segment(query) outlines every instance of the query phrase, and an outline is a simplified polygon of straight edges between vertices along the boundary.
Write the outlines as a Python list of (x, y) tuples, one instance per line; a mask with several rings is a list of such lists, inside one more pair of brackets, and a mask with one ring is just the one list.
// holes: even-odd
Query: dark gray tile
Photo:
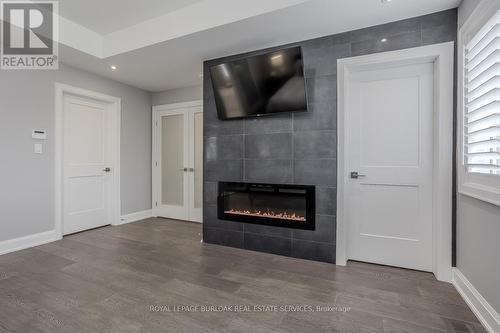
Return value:
[(291, 256), (291, 240), (284, 238), (260, 235), (245, 233), (244, 238), (244, 248), (250, 250), (263, 252), (281, 255), (287, 256)]
[(307, 91), (308, 103), (313, 104), (318, 102), (329, 103), (330, 105), (336, 100), (337, 82), (337, 78), (334, 74), (329, 76), (325, 76), (310, 78), (306, 78), (306, 85)]
[(336, 158), (337, 138), (336, 131), (303, 131), (293, 133), (294, 145), (294, 158), (297, 159), (332, 158)]
[(292, 135), (289, 133), (276, 133), (272, 134), (245, 135), (245, 158), (252, 159), (290, 159), (292, 156)]
[(295, 239), (309, 240), (312, 241), (328, 243), (335, 243), (336, 220), (335, 216), (327, 215), (316, 215), (315, 226), (315, 230), (304, 230), (294, 229), (292, 233), (292, 238)]
[(333, 44), (343, 44), (350, 43), (351, 41), (351, 32), (349, 31), (345, 32), (344, 32), (328, 36), (328, 38), (330, 38)]
[(218, 190), (218, 186), (217, 182), (209, 182), (205, 181), (204, 183), (203, 192), (203, 201), (208, 204), (216, 204), (217, 202)]
[[(213, 120), (217, 119), (216, 105), (212, 87), (210, 77), (207, 71), (203, 82), (203, 102), (204, 112), (203, 114), (204, 122), (209, 122)], [(204, 67), (204, 73), (206, 70), (205, 65)]]
[(353, 56), (383, 52), (402, 49), (420, 46), (421, 44), (421, 34), (420, 30), (415, 32), (407, 33), (386, 37), (388, 41), (384, 42), (380, 39), (375, 39), (357, 42), (351, 44), (351, 51)]
[(305, 77), (333, 75), (337, 74), (337, 59), (342, 58), (350, 57), (350, 43), (338, 44), (333, 42), (332, 39), (321, 39), (319, 40), (314, 40), (304, 43), (302, 47), (303, 53)]
[(243, 160), (223, 160), (221, 161), (206, 161), (204, 168), (204, 179), (207, 181), (243, 181)]
[(278, 236), (284, 238), (291, 238), (291, 229), (287, 228), (282, 228), (278, 227), (261, 225), (255, 224), (245, 224), (244, 227), (244, 232), (246, 233), (250, 233), (262, 235), (274, 236)]
[(294, 131), (317, 130), (332, 130), (336, 129), (337, 113), (337, 108), (336, 91), (334, 98), (330, 98), (317, 101), (309, 105), (309, 111), (304, 113), (294, 113)]
[[(203, 173), (203, 177), (205, 181), (210, 181), (214, 182), (220, 180), (218, 176), (219, 169), (217, 164), (218, 164), (216, 160), (205, 160)], [(242, 165), (242, 172), (243, 170), (243, 163)]]
[(336, 215), (336, 188), (320, 187), (316, 187), (316, 214), (332, 215)]
[(337, 34), (306, 40), (300, 43), (301, 47), (316, 46), (326, 44), (332, 45), (349, 43), (351, 38), (350, 33), (351, 32), (345, 32)]
[(313, 260), (331, 263), (335, 263), (335, 245), (331, 244), (314, 242), (302, 240), (294, 239), (292, 241), (292, 256), (298, 258)]
[(351, 32), (351, 42), (355, 43), (360, 42), (366, 41), (379, 40), (383, 38), (388, 38), (396, 35), (416, 33), (420, 33), (420, 20), (418, 17), (399, 21), (376, 26), (374, 26), (357, 30)]
[(240, 248), (244, 248), (244, 236), (243, 232), (231, 231), (219, 229), (209, 228), (205, 226), (203, 228), (203, 242), (206, 243), (214, 244), (233, 247)]
[(289, 112), (285, 114), (278, 114), (260, 117), (255, 118), (251, 118), (245, 119), (245, 134), (260, 134), (264, 133), (285, 132), (291, 132), (292, 128), (292, 116)]
[(429, 29), (440, 26), (444, 25), (455, 26), (455, 28), (457, 24), (457, 20), (458, 12), (456, 8), (451, 9), (422, 16), (417, 18), (421, 21), (421, 29)]
[(322, 159), (320, 160), (294, 160), (294, 180), (296, 184), (311, 185), (321, 185), (327, 187), (336, 187), (336, 159)]
[(225, 181), (243, 181), (243, 160), (224, 160), (222, 161), (218, 161), (219, 175), (220, 180)]
[[(204, 110), (204, 113), (209, 111), (212, 115), (215, 114), (215, 119), (209, 121), (205, 121), (204, 126), (204, 136), (212, 136), (232, 134), (243, 134), (244, 122), (243, 120), (229, 120), (221, 121), (216, 118), (216, 110), (215, 108), (212, 110)], [(204, 119), (207, 120), (207, 118)]]
[(422, 45), (427, 45), (446, 42), (452, 41), (456, 40), (457, 36), (457, 25), (441, 25), (435, 27), (422, 29)]
[(222, 135), (215, 137), (207, 137), (204, 142), (205, 148), (205, 157), (207, 161), (221, 160), (232, 159), (242, 159), (243, 157), (244, 146), (243, 143), (243, 135)]
[(217, 137), (206, 137), (204, 140), (204, 155), (205, 163), (217, 161), (218, 152), (217, 151)]
[(243, 135), (225, 135), (217, 137), (217, 146), (218, 160), (233, 159), (240, 159), (244, 157), (244, 152)]
[(288, 159), (258, 160), (248, 159), (245, 162), (245, 180), (251, 182), (274, 183), (291, 183), (293, 180), (292, 161)]
[(203, 212), (203, 222), (205, 227), (211, 228), (215, 228), (227, 230), (237, 231), (244, 232), (244, 224), (237, 222), (218, 219), (217, 214), (217, 205), (205, 205)]
[(212, 98), (208, 98), (204, 103), (204, 109), (203, 118), (205, 123), (217, 123), (219, 122), (217, 114), (217, 110), (215, 102)]

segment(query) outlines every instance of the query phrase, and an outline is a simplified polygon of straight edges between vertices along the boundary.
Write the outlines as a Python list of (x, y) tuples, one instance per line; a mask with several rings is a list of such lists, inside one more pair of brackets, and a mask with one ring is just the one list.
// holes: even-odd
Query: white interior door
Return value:
[(64, 136), (63, 159), (63, 234), (68, 234), (110, 224), (113, 218), (112, 206), (113, 198), (113, 173), (116, 166), (112, 163), (113, 149), (111, 135), (113, 126), (112, 110), (110, 104), (81, 97), (65, 95), (63, 102)]
[(432, 211), (433, 119), (433, 64), (427, 63), (360, 71), (352, 74), (348, 88), (347, 107), (347, 128), (348, 138), (345, 147), (348, 169), (346, 217), (349, 232), (347, 251), (348, 259), (377, 263), (427, 271), (433, 271), (433, 234)]
[(201, 107), (189, 107), (155, 112), (155, 137), (153, 149), (155, 153), (154, 162), (154, 178), (155, 216), (198, 222), (202, 222), (202, 170), (203, 148), (203, 116)]

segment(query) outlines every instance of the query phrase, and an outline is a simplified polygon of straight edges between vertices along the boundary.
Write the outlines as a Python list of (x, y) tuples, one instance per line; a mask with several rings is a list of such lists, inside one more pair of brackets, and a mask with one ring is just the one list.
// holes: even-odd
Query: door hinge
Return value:
[(158, 202), (155, 203), (156, 207), (158, 206)]

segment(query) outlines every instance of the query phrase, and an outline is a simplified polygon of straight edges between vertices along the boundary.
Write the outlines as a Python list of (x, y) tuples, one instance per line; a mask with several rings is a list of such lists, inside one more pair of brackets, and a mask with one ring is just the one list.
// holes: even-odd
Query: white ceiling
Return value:
[(59, 9), (60, 15), (78, 24), (102, 35), (117, 31), (156, 17), (161, 16), (203, 0), (59, 0)]
[[(103, 53), (112, 55), (107, 57), (97, 57), (66, 46), (62, 46), (60, 59), (64, 63), (149, 91), (159, 91), (201, 84), (202, 61), (222, 56), (313, 38), (389, 22), (457, 7), (461, 0), (394, 0), (389, 4), (382, 4), (380, 0), (294, 0), (273, 0), (275, 4), (281, 1), (282, 7), (277, 9), (267, 8), (260, 14), (249, 17), (227, 20), (222, 24), (212, 24), (203, 28), (197, 27), (197, 31), (186, 29), (184, 36), (181, 29), (172, 36), (155, 36), (156, 40), (146, 41), (141, 39), (130, 44), (119, 44), (119, 35), (132, 36), (143, 30), (136, 30), (140, 25), (128, 30), (130, 34), (122, 34), (125, 30), (112, 34), (117, 37), (108, 43), (113, 50)], [(143, 43), (147, 46), (136, 48), (130, 46), (134, 43)], [(118, 70), (111, 72), (109, 65), (118, 65)], [(231, 0), (235, 2), (250, 2), (245, 0)], [(161, 18), (156, 20), (156, 24), (162, 24)], [(225, 0), (203, 0), (218, 2)], [(220, 12), (220, 6), (213, 9)], [(144, 28), (151, 28), (151, 22)], [(164, 41), (156, 42), (161, 37)], [(192, 25), (197, 22), (187, 22)], [(127, 51), (117, 52), (121, 49)], [(288, 1), (288, 5), (282, 5)], [(80, 0), (86, 2), (90, 0)]]

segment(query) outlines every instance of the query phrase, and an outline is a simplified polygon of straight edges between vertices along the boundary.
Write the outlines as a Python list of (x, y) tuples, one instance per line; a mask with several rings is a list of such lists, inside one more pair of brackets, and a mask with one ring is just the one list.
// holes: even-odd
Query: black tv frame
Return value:
[(221, 117), (219, 111), (219, 105), (217, 105), (217, 97), (215, 100), (217, 111), (218, 119), (222, 121), (241, 120), (241, 119), (254, 118), (273, 116), (284, 114), (300, 112), (302, 113), (309, 112), (309, 102), (307, 86), (307, 81), (305, 73), (305, 60), (303, 54), (303, 47), (300, 45), (293, 45), (277, 49), (257, 51), (245, 53), (247, 54), (252, 53), (250, 56), (244, 55), (237, 57), (233, 58), (229, 61), (217, 63), (210, 66), (208, 71), (213, 90), (215, 91), (217, 87), (215, 86), (211, 75), (211, 71), (212, 67), (218, 66), (223, 64), (230, 63), (236, 61), (260, 56), (268, 54), (276, 53), (282, 51), (290, 49), (299, 48), (302, 59), (302, 73), (304, 88), (306, 103), (306, 108), (298, 110), (290, 110), (278, 112), (255, 114), (238, 117), (224, 118)]

